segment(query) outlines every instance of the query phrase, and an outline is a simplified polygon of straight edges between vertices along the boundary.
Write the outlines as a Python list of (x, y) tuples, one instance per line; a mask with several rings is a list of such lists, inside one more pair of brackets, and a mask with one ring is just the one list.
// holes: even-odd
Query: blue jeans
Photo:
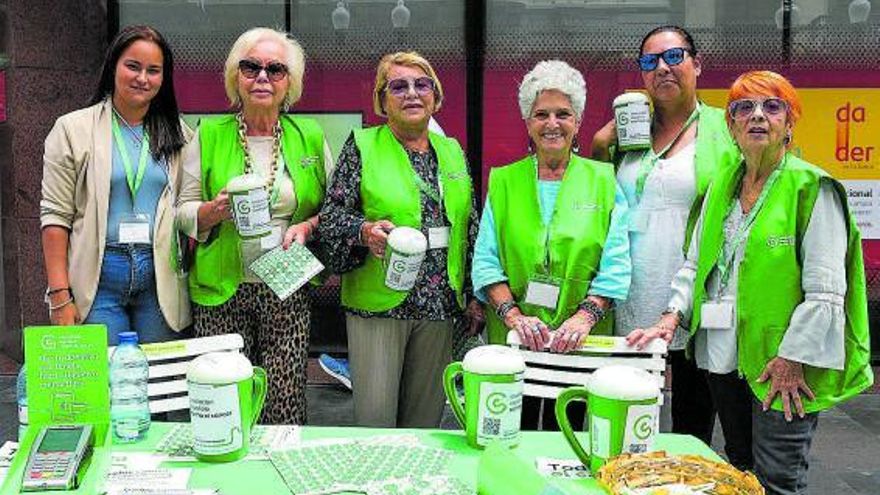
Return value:
[(112, 346), (117, 345), (119, 332), (137, 331), (140, 343), (174, 340), (179, 336), (168, 325), (162, 313), (158, 302), (152, 249), (151, 245), (106, 245), (97, 292), (92, 306), (84, 323), (106, 325), (108, 329), (108, 343)]

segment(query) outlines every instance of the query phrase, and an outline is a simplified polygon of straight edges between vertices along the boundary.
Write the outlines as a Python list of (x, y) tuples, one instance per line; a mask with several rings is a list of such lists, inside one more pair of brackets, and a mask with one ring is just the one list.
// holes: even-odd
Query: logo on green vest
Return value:
[(486, 406), (489, 412), (495, 415), (499, 415), (505, 413), (508, 408), (506, 395), (504, 393), (496, 392), (488, 395), (486, 401)]
[(571, 210), (576, 211), (598, 211), (603, 209), (601, 205), (597, 203), (589, 202), (581, 200), (573, 200), (570, 204)]
[(654, 422), (654, 417), (650, 414), (646, 414), (636, 419), (636, 420), (633, 424), (633, 434), (640, 440), (644, 440), (651, 436), (653, 432)]
[(300, 162), (301, 166), (305, 168), (305, 167), (309, 167), (315, 165), (320, 162), (320, 158), (317, 156), (311, 155), (313, 156), (308, 156), (301, 159)]
[(767, 243), (768, 247), (773, 248), (780, 246), (795, 246), (795, 236), (791, 235), (785, 236), (771, 236), (773, 235), (767, 237)]

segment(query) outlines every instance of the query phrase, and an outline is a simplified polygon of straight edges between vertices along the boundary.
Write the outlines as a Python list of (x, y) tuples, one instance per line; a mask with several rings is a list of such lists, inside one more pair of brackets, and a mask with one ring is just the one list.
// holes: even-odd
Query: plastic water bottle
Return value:
[(139, 441), (145, 437), (150, 425), (150, 416), (147, 385), (149, 370), (146, 356), (138, 345), (138, 337), (136, 332), (124, 332), (119, 334), (119, 344), (113, 353), (110, 362), (111, 405), (111, 421), (114, 440), (117, 443), (127, 443)]
[(17, 400), (19, 424), (18, 437), (20, 443), (23, 440), (25, 431), (28, 426), (28, 408), (26, 390), (26, 376), (24, 363), (18, 373), (16, 386), (17, 390)]

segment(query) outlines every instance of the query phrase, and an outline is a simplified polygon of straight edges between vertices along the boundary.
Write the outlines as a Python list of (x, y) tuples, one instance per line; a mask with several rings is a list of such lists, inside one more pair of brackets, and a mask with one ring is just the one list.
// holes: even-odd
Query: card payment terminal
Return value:
[(21, 491), (70, 490), (78, 486), (89, 462), (94, 441), (94, 431), (91, 425), (44, 426), (38, 434), (32, 446), (23, 477)]

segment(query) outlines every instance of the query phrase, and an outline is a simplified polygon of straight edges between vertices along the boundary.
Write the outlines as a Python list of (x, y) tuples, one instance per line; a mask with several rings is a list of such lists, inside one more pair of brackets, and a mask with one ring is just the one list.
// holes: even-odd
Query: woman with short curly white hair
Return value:
[[(179, 229), (198, 242), (190, 272), (190, 295), (194, 304), (194, 327), (196, 336), (208, 336), (236, 331), (244, 337), (244, 351), (254, 364), (265, 367), (269, 384), (262, 420), (267, 423), (304, 424), (306, 417), (305, 387), (310, 319), (310, 302), (304, 287), (282, 301), (249, 267), (256, 259), (281, 244), (285, 250), (294, 242), (302, 244), (312, 239), (318, 222), (317, 212), (324, 197), (327, 177), (333, 163), (322, 129), (314, 120), (289, 116), (284, 112), (301, 98), (305, 56), (299, 44), (285, 34), (268, 28), (254, 28), (241, 35), (231, 49), (224, 68), (225, 89), (234, 113), (202, 120), (197, 135), (184, 151), (184, 169), (177, 215)], [(257, 239), (241, 236), (232, 221), (227, 182), (244, 174), (257, 175), (268, 197), (270, 214), (269, 234)]]
[[(472, 277), (476, 296), (491, 304), (495, 311), (488, 312), (489, 341), (503, 344), (509, 331), (517, 332), (521, 341), (531, 349), (563, 353), (577, 349), (589, 333), (610, 334), (611, 328), (605, 316), (615, 301), (626, 299), (629, 285), (630, 265), (625, 219), (626, 201), (616, 184), (612, 165), (579, 157), (575, 143), (585, 106), (586, 88), (582, 74), (563, 61), (541, 61), (524, 78), (519, 89), (519, 103), (530, 141), (530, 154), (519, 161), (492, 170), (472, 266)], [(523, 404), (523, 428), (557, 429), (552, 402), (526, 399)], [(582, 422), (584, 412), (581, 408), (575, 421)]]

